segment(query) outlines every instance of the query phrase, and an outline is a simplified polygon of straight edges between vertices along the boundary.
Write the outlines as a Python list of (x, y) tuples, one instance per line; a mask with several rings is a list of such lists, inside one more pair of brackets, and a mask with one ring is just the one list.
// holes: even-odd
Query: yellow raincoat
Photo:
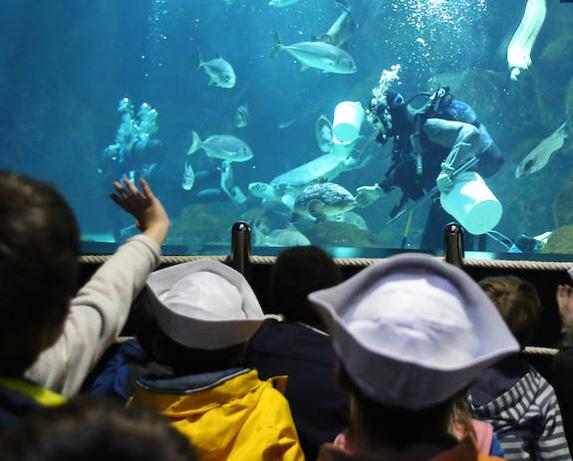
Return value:
[(242, 460), (246, 461), (271, 460), (299, 461), (304, 459), (288, 403), (282, 393), (286, 384), (286, 377), (272, 378), (266, 381), (260, 381), (256, 370), (242, 370), (225, 379), (217, 381), (206, 388), (177, 393), (161, 391), (146, 381), (145, 388), (139, 384), (130, 404), (151, 406), (172, 421), (172, 425), (187, 436), (202, 461)]

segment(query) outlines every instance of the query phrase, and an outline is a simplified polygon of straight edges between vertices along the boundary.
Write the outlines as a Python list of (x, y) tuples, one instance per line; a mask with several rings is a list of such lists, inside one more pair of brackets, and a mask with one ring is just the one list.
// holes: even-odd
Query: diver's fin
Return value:
[(336, 5), (340, 7), (349, 13), (351, 13), (351, 9), (347, 1), (345, 0), (336, 0)]
[(275, 45), (272, 50), (271, 55), (271, 57), (273, 57), (281, 50), (283, 46), (281, 42), (279, 34), (275, 30), (274, 35)]
[(310, 215), (317, 220), (324, 219), (325, 217), (324, 213), (322, 211), (322, 203), (318, 200), (315, 199), (310, 201), (307, 207)]
[(199, 47), (196, 47), (197, 58), (198, 60), (197, 69), (199, 69), (203, 66), (204, 62), (202, 55), (200, 51)]
[(194, 130), (192, 133), (193, 138), (191, 146), (186, 155), (190, 155), (194, 153), (202, 147), (202, 141), (199, 136)]
[(327, 34), (324, 34), (319, 37), (322, 42), (329, 44), (334, 45), (334, 41), (332, 37), (331, 36)]

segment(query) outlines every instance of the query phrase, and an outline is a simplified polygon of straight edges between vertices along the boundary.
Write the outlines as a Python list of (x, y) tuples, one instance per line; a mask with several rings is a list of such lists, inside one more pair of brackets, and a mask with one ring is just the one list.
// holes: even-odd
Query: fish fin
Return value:
[(210, 78), (208, 84), (209, 87), (214, 86), (212, 85), (220, 86), (214, 79)]
[(330, 35), (326, 34), (319, 36), (321, 42), (323, 42), (329, 44), (334, 45), (334, 40)]
[(336, 0), (336, 5), (340, 7), (349, 13), (351, 13), (351, 9), (347, 1), (345, 0)]
[(202, 55), (200, 51), (199, 47), (196, 47), (196, 51), (198, 60), (197, 69), (199, 69), (203, 66), (204, 62)]
[(308, 205), (308, 211), (310, 215), (314, 218), (318, 220), (323, 219), (325, 219), (325, 216), (321, 209), (322, 205), (322, 203), (318, 200), (311, 200)]
[(300, 72), (304, 72), (308, 70), (310, 67), (305, 64), (301, 63), (301, 65)]
[(275, 30), (274, 35), (275, 44), (272, 50), (271, 57), (273, 57), (281, 50), (283, 46), (281, 42), (279, 34)]
[(199, 134), (194, 131), (193, 130), (192, 135), (193, 137), (191, 146), (186, 155), (190, 155), (194, 153), (202, 147), (202, 139), (201, 141)]

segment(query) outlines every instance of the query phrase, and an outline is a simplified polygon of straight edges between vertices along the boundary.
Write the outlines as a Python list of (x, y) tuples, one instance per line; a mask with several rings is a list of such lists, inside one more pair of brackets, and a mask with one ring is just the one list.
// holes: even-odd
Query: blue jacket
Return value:
[(258, 369), (262, 380), (278, 375), (288, 375), (288, 381), (285, 396), (289, 402), (299, 437), (306, 459), (311, 460), (316, 459), (321, 445), (333, 441), (337, 435), (348, 428), (348, 399), (336, 386), (334, 372), (337, 358), (329, 336), (302, 324), (266, 320), (250, 340), (246, 361), (248, 365)]

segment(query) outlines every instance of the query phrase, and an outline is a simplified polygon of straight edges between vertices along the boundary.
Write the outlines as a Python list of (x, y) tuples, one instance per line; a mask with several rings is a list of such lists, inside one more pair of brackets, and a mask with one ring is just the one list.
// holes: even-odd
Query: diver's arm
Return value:
[(442, 191), (446, 191), (450, 189), (452, 185), (451, 174), (458, 168), (473, 157), (478, 156), (490, 146), (480, 135), (480, 131), (472, 124), (462, 122), (445, 120), (436, 118), (430, 118), (424, 124), (423, 128), (424, 132), (430, 141), (451, 149), (441, 165), (441, 171), (436, 180), (438, 188)]

